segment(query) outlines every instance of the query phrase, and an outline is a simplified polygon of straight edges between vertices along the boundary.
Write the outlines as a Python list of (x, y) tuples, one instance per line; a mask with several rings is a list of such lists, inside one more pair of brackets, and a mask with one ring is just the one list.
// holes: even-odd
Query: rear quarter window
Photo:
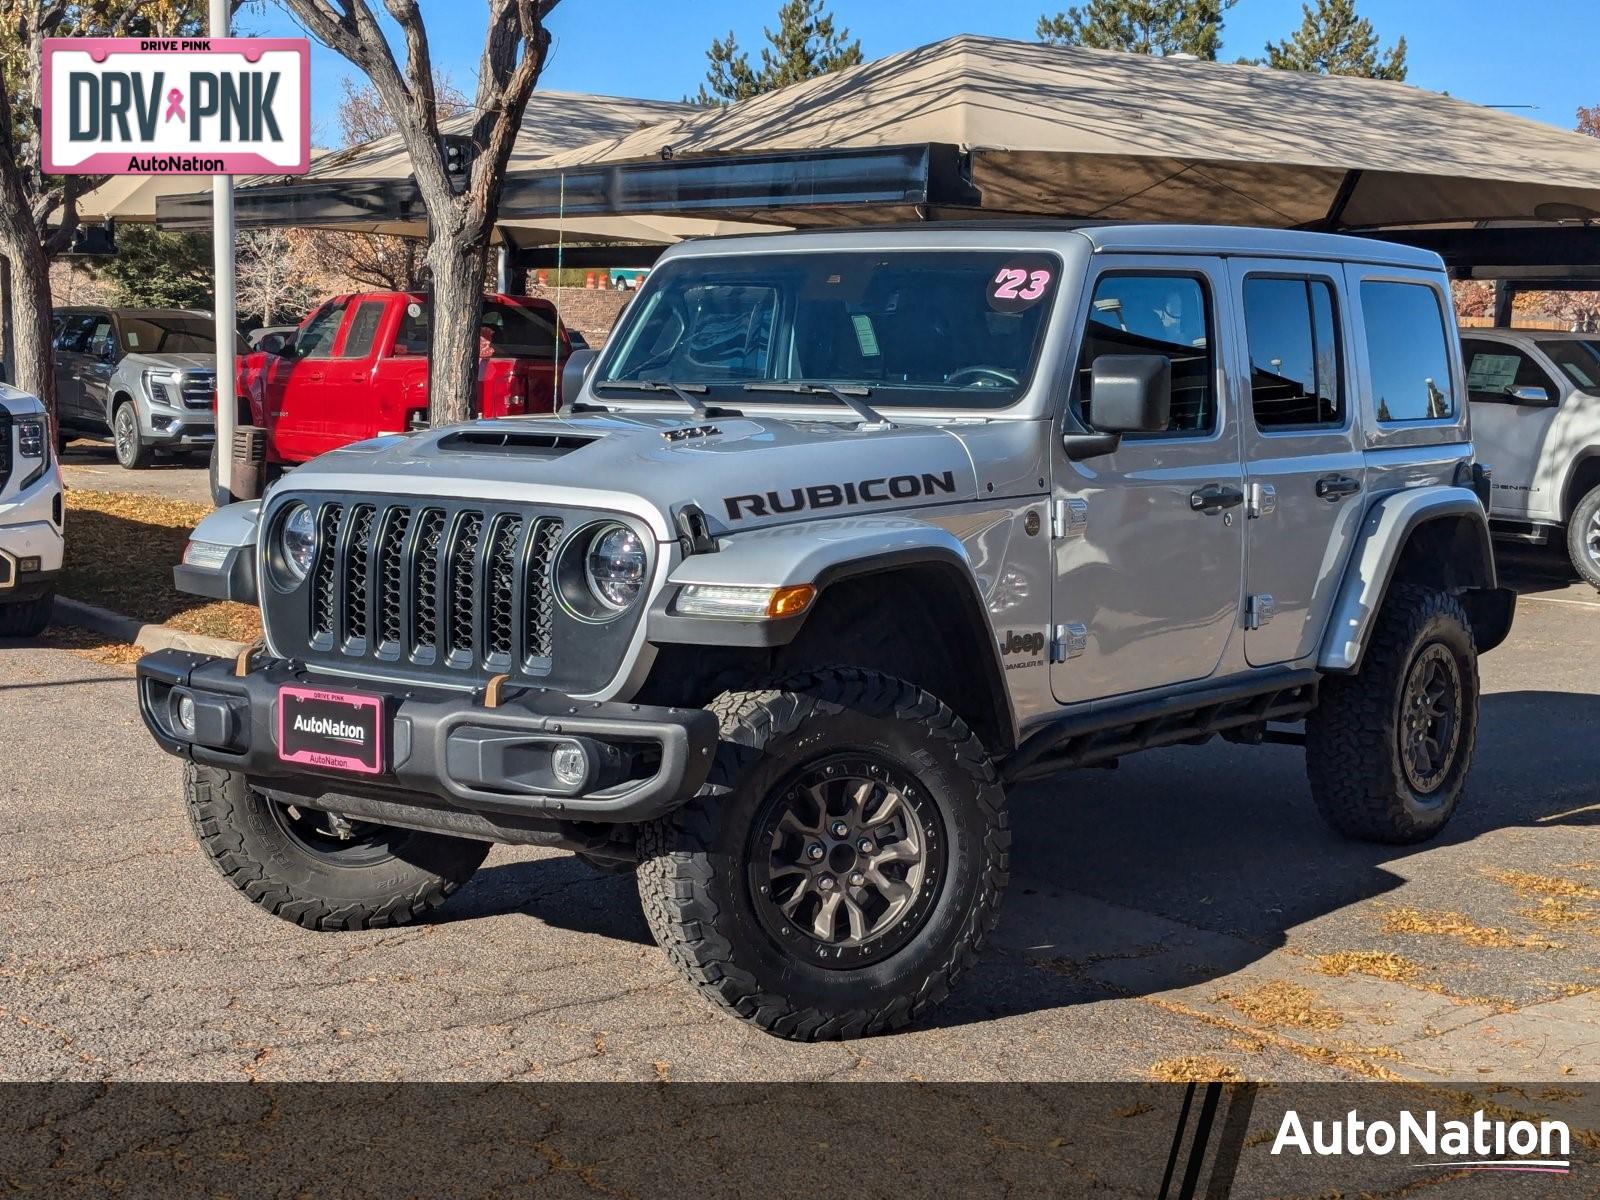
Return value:
[(1427, 284), (1385, 281), (1364, 281), (1360, 287), (1373, 403), (1378, 421), (1393, 423), (1449, 419), (1456, 415), (1450, 364), (1450, 346), (1438, 291)]

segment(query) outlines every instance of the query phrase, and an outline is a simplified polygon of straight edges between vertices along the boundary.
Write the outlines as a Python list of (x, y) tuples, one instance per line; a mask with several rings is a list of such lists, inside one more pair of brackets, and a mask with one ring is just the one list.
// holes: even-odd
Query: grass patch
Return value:
[(1516, 910), (1519, 915), (1532, 922), (1554, 926), (1567, 926), (1600, 920), (1600, 914), (1591, 909), (1579, 908), (1571, 900), (1555, 897), (1544, 897), (1536, 905)]
[(1315, 956), (1313, 960), (1316, 969), (1323, 974), (1338, 977), (1357, 974), (1392, 982), (1406, 983), (1415, 981), (1422, 973), (1422, 966), (1394, 952), (1370, 951), (1349, 951)]
[(1257, 988), (1237, 994), (1223, 993), (1214, 998), (1217, 1002), (1225, 1002), (1250, 1020), (1270, 1027), (1321, 1030), (1337, 1029), (1344, 1024), (1344, 1019), (1338, 1012), (1322, 1004), (1316, 994), (1302, 985), (1284, 980), (1277, 980)]
[(1518, 936), (1505, 929), (1480, 926), (1462, 914), (1450, 911), (1427, 912), (1410, 908), (1400, 908), (1392, 911), (1385, 918), (1382, 928), (1386, 933), (1449, 937), (1479, 948), (1523, 948), (1560, 949), (1558, 945), (1536, 935)]
[(1166, 1059), (1156, 1062), (1150, 1069), (1151, 1076), (1158, 1081), (1174, 1083), (1229, 1082), (1240, 1082), (1243, 1077), (1237, 1069), (1219, 1060), (1203, 1056), (1186, 1056), (1181, 1058)]
[(260, 636), (259, 612), (253, 606), (192, 596), (178, 591), (172, 584), (172, 567), (178, 563), (191, 529), (212, 510), (208, 506), (141, 495), (73, 489), (66, 493), (66, 559), (59, 589), (64, 596), (100, 606), (147, 623), (163, 623), (188, 632), (247, 642)]

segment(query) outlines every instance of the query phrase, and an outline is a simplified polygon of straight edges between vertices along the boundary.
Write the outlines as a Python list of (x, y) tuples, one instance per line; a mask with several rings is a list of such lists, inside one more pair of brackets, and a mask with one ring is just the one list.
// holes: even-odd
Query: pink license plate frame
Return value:
[[(277, 744), (279, 761), (365, 775), (376, 775), (384, 772), (385, 733), (386, 713), (383, 699), (377, 696), (318, 688), (280, 686), (278, 694), (277, 717)], [(371, 713), (368, 723), (350, 727), (371, 733), (371, 749), (362, 748), (359, 754), (342, 750), (339, 744), (355, 745), (347, 735), (341, 737), (342, 715)], [(291, 734), (299, 742), (309, 737), (328, 743), (328, 748), (301, 745), (291, 751), (288, 747)], [(295, 728), (291, 726), (291, 709), (296, 717), (324, 723), (320, 729)], [(308, 717), (307, 706), (315, 706)]]

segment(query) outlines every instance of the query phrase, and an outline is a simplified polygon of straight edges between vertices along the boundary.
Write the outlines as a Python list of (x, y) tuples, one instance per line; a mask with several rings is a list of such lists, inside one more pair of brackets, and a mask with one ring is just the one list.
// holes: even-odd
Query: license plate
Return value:
[(280, 687), (278, 702), (278, 754), (282, 761), (363, 774), (377, 774), (383, 771), (384, 707), (381, 697), (308, 688)]

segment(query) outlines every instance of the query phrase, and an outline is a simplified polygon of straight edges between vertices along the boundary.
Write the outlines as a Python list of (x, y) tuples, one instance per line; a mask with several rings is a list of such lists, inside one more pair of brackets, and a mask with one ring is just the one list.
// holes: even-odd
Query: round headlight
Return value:
[(619, 525), (611, 525), (598, 530), (590, 541), (585, 558), (585, 577), (589, 588), (597, 600), (612, 610), (621, 611), (630, 606), (638, 597), (643, 588), (648, 568), (647, 556), (641, 539), (629, 528)]
[(279, 560), (287, 577), (286, 582), (298, 583), (306, 577), (313, 563), (316, 547), (316, 531), (314, 518), (310, 508), (297, 502), (278, 526)]

